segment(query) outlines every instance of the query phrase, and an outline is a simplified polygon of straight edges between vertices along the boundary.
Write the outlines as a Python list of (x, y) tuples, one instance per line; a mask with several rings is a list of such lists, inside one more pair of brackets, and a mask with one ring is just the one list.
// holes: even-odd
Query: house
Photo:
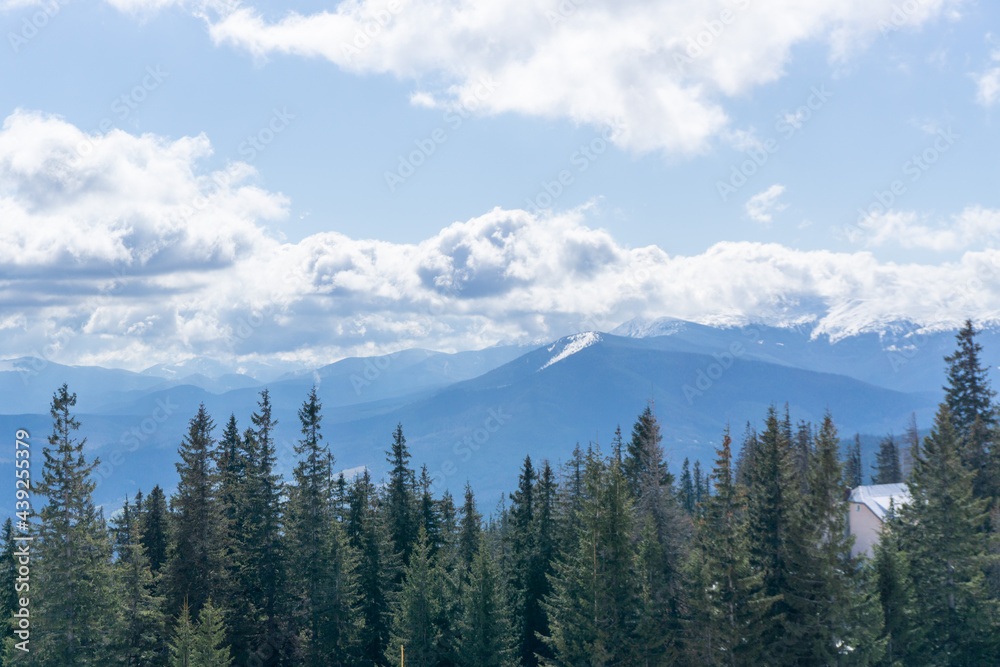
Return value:
[(878, 543), (882, 527), (891, 504), (897, 509), (911, 500), (906, 483), (891, 484), (860, 486), (852, 490), (848, 498), (849, 510), (848, 525), (849, 533), (855, 536), (855, 542), (852, 551), (852, 557), (862, 553), (870, 557), (873, 555), (874, 547)]

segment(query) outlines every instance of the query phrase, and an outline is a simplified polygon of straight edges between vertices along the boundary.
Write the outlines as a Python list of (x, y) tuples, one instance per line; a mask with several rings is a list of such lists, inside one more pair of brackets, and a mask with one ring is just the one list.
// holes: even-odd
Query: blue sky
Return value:
[[(755, 319), (781, 324), (808, 321), (836, 336), (906, 318), (929, 327), (947, 326), (962, 318), (996, 319), (1000, 280), (997, 116), (1000, 99), (1000, 36), (992, 33), (1000, 8), (985, 2), (938, 0), (797, 3), (790, 0), (553, 0), (362, 0), (340, 3), (213, 3), (166, 0), (53, 1), (0, 0), (0, 118), (0, 255), (4, 268), (0, 336), (9, 357), (31, 354), (61, 361), (135, 367), (197, 355), (314, 364), (348, 355), (418, 346), (450, 350), (546, 339), (590, 328), (610, 328), (632, 317), (676, 316), (713, 324)], [(247, 317), (258, 323), (248, 338), (237, 333)]]

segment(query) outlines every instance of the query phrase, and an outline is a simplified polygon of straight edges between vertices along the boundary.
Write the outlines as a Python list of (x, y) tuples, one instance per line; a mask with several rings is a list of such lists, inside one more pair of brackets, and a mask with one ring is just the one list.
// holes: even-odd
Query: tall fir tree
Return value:
[(230, 667), (233, 661), (230, 655), (230, 649), (225, 643), (226, 630), (222, 610), (214, 605), (209, 598), (202, 608), (198, 616), (198, 623), (192, 638), (192, 667)]
[(990, 385), (988, 370), (981, 361), (982, 349), (976, 338), (979, 333), (968, 319), (956, 335), (957, 349), (953, 354), (944, 358), (948, 366), (945, 402), (949, 409), (961, 447), (962, 462), (973, 474), (974, 490), (976, 497), (997, 497), (1000, 493), (1000, 471), (990, 458), (1000, 460), (1000, 455), (991, 456), (991, 440), (998, 423), (993, 400), (996, 395)]
[(401, 665), (401, 648), (405, 650), (405, 664), (411, 667), (438, 667), (447, 652), (444, 646), (439, 621), (442, 607), (445, 603), (443, 573), (430, 555), (430, 547), (425, 530), (420, 526), (410, 560), (404, 571), (404, 580), (392, 618), (392, 634), (386, 657), (391, 665)]
[(900, 447), (901, 457), (901, 470), (904, 481), (908, 479), (913, 469), (915, 460), (919, 456), (920, 440), (915, 413), (911, 413)]
[(856, 434), (853, 441), (847, 451), (845, 459), (844, 478), (847, 486), (852, 489), (857, 487), (863, 485), (863, 467), (861, 450), (860, 435)]
[(872, 479), (873, 484), (895, 484), (903, 481), (903, 476), (900, 461), (899, 449), (896, 441), (891, 433), (880, 440), (876, 460), (876, 464), (873, 468), (874, 472)]
[(513, 667), (520, 664), (516, 657), (516, 644), (502, 579), (498, 567), (491, 554), (484, 535), (480, 534), (473, 559), (468, 571), (468, 582), (464, 590), (462, 608), (461, 639), (459, 645), (459, 664), (480, 667)]
[(196, 663), (195, 653), (196, 645), (196, 632), (197, 628), (190, 615), (190, 608), (187, 601), (183, 601), (169, 645), (169, 667), (193, 667)]
[(349, 491), (349, 507), (346, 528), (349, 544), (358, 556), (356, 572), (362, 622), (358, 640), (361, 665), (367, 667), (386, 664), (385, 654), (390, 639), (391, 607), (399, 565), (399, 555), (394, 549), (385, 512), (379, 510), (379, 495), (366, 468), (355, 480)]
[(167, 561), (171, 540), (171, 517), (164, 492), (157, 484), (150, 492), (143, 504), (143, 510), (139, 524), (139, 538), (149, 562), (150, 571), (154, 576), (158, 574), (163, 566)]
[(961, 441), (947, 404), (942, 404), (936, 416), (934, 427), (924, 441), (908, 484), (911, 501), (899, 509), (900, 546), (909, 555), (912, 578), (915, 584), (915, 607), (922, 629), (913, 646), (914, 654), (927, 664), (967, 665), (994, 664), (1000, 659), (998, 648), (997, 602), (988, 598), (983, 570), (991, 560), (988, 548), (988, 534), (983, 529), (987, 516), (986, 501), (973, 496), (974, 475), (963, 463)]
[(747, 469), (747, 523), (751, 566), (761, 575), (764, 597), (774, 600), (763, 622), (759, 640), (774, 651), (770, 659), (780, 664), (784, 657), (782, 639), (784, 635), (783, 624), (789, 613), (788, 602), (785, 598), (788, 588), (788, 545), (793, 519), (797, 512), (802, 495), (790, 457), (790, 444), (785, 440), (775, 407), (771, 405), (767, 413), (764, 432), (755, 438), (755, 449)]
[(359, 623), (355, 574), (355, 558), (331, 504), (330, 471), (332, 460), (321, 433), (322, 407), (315, 386), (298, 412), (302, 436), (295, 448), (299, 459), (294, 471), (294, 483), (290, 489), (288, 535), (290, 560), (289, 583), (298, 601), (296, 617), (302, 628), (304, 664), (312, 667), (327, 665), (337, 667), (353, 663), (357, 649), (356, 642)]
[(910, 650), (920, 643), (916, 635), (918, 625), (914, 605), (914, 588), (910, 573), (909, 556), (900, 548), (898, 523), (894, 504), (891, 503), (879, 540), (875, 547), (872, 561), (879, 600), (882, 608), (884, 624), (882, 637), (885, 641), (884, 664), (891, 666), (920, 663), (919, 657)]
[(175, 616), (186, 602), (196, 613), (209, 597), (220, 598), (224, 596), (228, 560), (226, 548), (226, 526), (222, 507), (218, 497), (219, 484), (213, 436), (214, 423), (203, 403), (189, 423), (189, 430), (178, 450), (181, 460), (176, 466), (180, 478), (174, 498), (174, 538), (166, 566), (167, 610)]
[(131, 667), (146, 667), (166, 664), (167, 652), (165, 641), (166, 618), (163, 610), (164, 598), (155, 594), (154, 581), (144, 549), (137, 537), (125, 541), (122, 531), (116, 536), (119, 558), (115, 568), (115, 575), (119, 590), (120, 605), (115, 627), (117, 635), (115, 650), (119, 663)]
[(387, 453), (387, 461), (391, 467), (387, 488), (386, 509), (390, 534), (395, 550), (401, 554), (403, 565), (408, 564), (410, 553), (417, 535), (419, 524), (416, 509), (415, 491), (416, 485), (414, 471), (409, 467), (410, 455), (403, 432), (401, 424), (397, 424), (390, 449)]
[(551, 632), (546, 641), (555, 657), (553, 663), (559, 665), (634, 665), (636, 656), (636, 628), (642, 611), (635, 550), (633, 543), (635, 528), (628, 482), (621, 465), (613, 458), (605, 461), (598, 451), (591, 450), (587, 456), (576, 548), (556, 563), (552, 592), (546, 604), (549, 613)]
[(850, 556), (853, 539), (847, 531), (847, 514), (844, 510), (842, 472), (838, 449), (839, 440), (831, 415), (827, 412), (816, 436), (815, 449), (808, 472), (809, 493), (802, 496), (791, 516), (784, 538), (785, 560), (787, 571), (783, 595), (786, 614), (783, 624), (783, 654), (794, 663), (841, 664), (854, 659), (863, 651), (870, 662), (880, 660), (882, 647), (878, 638), (882, 633), (881, 609), (874, 594), (860, 586), (861, 565)]
[(695, 503), (695, 494), (694, 483), (690, 468), (689, 458), (685, 458), (683, 463), (679, 482), (681, 503), (686, 512), (693, 515)]
[(248, 471), (248, 492), (245, 498), (249, 519), (247, 527), (248, 538), (244, 546), (244, 565), (252, 576), (243, 590), (262, 617), (256, 632), (257, 652), (265, 666), (290, 664), (296, 652), (294, 636), (288, 624), (288, 604), (286, 580), (286, 550), (283, 521), (283, 503), (284, 485), (280, 475), (275, 471), (276, 455), (274, 431), (278, 421), (273, 418), (269, 392), (266, 388), (260, 392), (257, 410), (250, 416), (254, 428), (255, 456)]
[(688, 578), (688, 608), (685, 631), (685, 653), (690, 664), (741, 666), (761, 663), (768, 650), (759, 639), (764, 633), (761, 623), (774, 600), (764, 596), (762, 575), (751, 567), (746, 522), (746, 500), (733, 475), (731, 439), (727, 430), (719, 447), (714, 469), (715, 493), (707, 502), (703, 517), (699, 522)]
[[(686, 556), (686, 548), (691, 532), (691, 520), (678, 502), (664, 456), (659, 422), (652, 414), (644, 412), (640, 419), (642, 438), (639, 458), (644, 464), (639, 470), (637, 494), (634, 501), (635, 531), (632, 537), (633, 544), (640, 544), (643, 555), (641, 562), (646, 608), (642, 611), (646, 634), (653, 634), (665, 639), (661, 653), (647, 651), (642, 660), (655, 662), (664, 659), (676, 659), (681, 650), (682, 572)], [(693, 503), (697, 503), (698, 493), (692, 478)]]
[(31, 586), (34, 621), (32, 629), (32, 649), (36, 648), (35, 665), (105, 665), (113, 662), (112, 628), (117, 604), (112, 561), (112, 545), (101, 514), (95, 507), (92, 496), (95, 485), (90, 475), (100, 461), (96, 458), (88, 464), (84, 452), (85, 439), (75, 439), (74, 434), (81, 425), (71, 411), (76, 404), (76, 394), (70, 394), (65, 383), (53, 395), (50, 412), (53, 422), (53, 430), (43, 451), (44, 459), (41, 481), (34, 490), (47, 500), (40, 513), (35, 542)]
[(475, 497), (471, 485), (467, 482), (465, 488), (464, 502), (461, 513), (458, 542), (459, 563), (463, 570), (467, 571), (471, 568), (476, 552), (479, 548), (479, 544), (482, 533), (482, 515), (477, 511)]

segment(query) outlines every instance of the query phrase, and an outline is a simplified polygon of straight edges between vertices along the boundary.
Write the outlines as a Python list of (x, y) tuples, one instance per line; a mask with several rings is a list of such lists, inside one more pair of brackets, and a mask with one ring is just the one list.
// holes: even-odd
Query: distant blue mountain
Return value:
[[(276, 433), (280, 468), (287, 477), (294, 463), (293, 447), (299, 436), (297, 410), (314, 384), (324, 404), (323, 432), (342, 469), (366, 466), (380, 479), (393, 427), (402, 422), (417, 467), (426, 463), (439, 491), (447, 488), (457, 495), (467, 480), (489, 504), (514, 485), (521, 460), (528, 453), (535, 459), (566, 460), (576, 443), (610, 447), (614, 429), (620, 425), (627, 440), (634, 418), (650, 400), (662, 424), (665, 448), (675, 469), (686, 456), (708, 464), (728, 423), (738, 444), (747, 421), (758, 427), (769, 404), (788, 405), (792, 419), (817, 423), (829, 408), (844, 438), (862, 432), (867, 448), (879, 434), (902, 431), (911, 412), (921, 426), (928, 425), (942, 392), (944, 356), (954, 348), (954, 333), (921, 334), (886, 332), (830, 341), (807, 330), (761, 327), (713, 328), (672, 320), (632, 323), (615, 330), (622, 335), (583, 332), (539, 347), (498, 347), (454, 354), (412, 350), (381, 357), (347, 359), (309, 372), (285, 372), (265, 383), (220, 364), (217, 378), (202, 373), (213, 368), (206, 362), (140, 374), (97, 368), (77, 368), (26, 360), (0, 362), (0, 433), (30, 428), (40, 464), (40, 450), (51, 428), (47, 405), (55, 388), (65, 381), (79, 397), (78, 411), (89, 452), (101, 457), (96, 500), (114, 507), (137, 489), (176, 485), (176, 448), (200, 402), (214, 415), (217, 436), (231, 413), (246, 428), (262, 387), (268, 387), (279, 423)], [(1000, 340), (990, 331), (982, 337), (986, 358), (995, 366)], [(12, 474), (10, 458), (0, 453), (0, 474)]]

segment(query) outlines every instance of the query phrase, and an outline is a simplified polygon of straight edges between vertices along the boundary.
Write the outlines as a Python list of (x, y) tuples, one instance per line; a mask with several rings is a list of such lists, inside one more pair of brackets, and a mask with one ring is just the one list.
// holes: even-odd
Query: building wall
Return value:
[(874, 513), (865, 505), (860, 503), (850, 502), (849, 521), (849, 529), (851, 534), (855, 536), (855, 542), (851, 552), (853, 556), (863, 553), (870, 557), (873, 555), (874, 547), (878, 543), (882, 527), (882, 523)]

